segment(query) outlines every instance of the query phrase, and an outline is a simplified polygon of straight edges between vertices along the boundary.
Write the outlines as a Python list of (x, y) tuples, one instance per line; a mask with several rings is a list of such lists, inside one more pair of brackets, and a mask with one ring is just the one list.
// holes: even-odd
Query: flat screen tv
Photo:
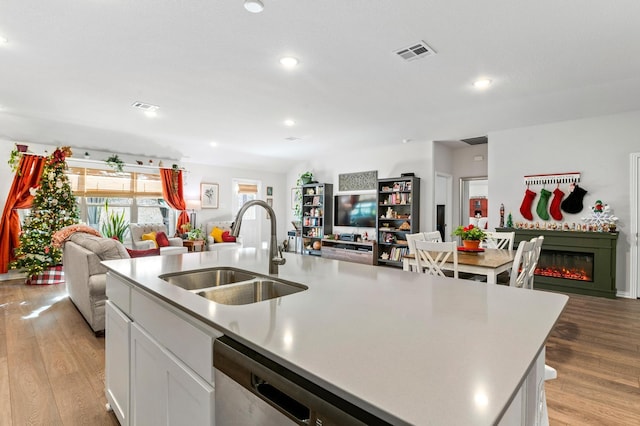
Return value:
[(377, 204), (376, 194), (351, 194), (347, 195), (336, 195), (334, 206), (334, 226), (371, 227), (376, 227)]

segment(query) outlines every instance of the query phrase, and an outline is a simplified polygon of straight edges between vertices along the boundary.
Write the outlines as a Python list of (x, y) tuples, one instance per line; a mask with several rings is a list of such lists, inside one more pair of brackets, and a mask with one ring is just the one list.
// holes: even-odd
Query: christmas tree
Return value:
[(65, 157), (71, 155), (70, 147), (63, 147), (55, 150), (55, 152), (46, 159), (39, 186), (30, 190), (34, 198), (29, 215), (25, 219), (24, 225), (19, 238), (20, 244), (15, 252), (16, 260), (11, 264), (11, 268), (18, 269), (23, 269), (31, 276), (39, 274), (48, 268), (62, 263), (62, 252), (60, 248), (52, 246), (52, 237), (55, 232), (66, 226), (78, 223), (79, 219), (76, 200), (71, 190), (68, 178), (65, 174), (66, 166)]

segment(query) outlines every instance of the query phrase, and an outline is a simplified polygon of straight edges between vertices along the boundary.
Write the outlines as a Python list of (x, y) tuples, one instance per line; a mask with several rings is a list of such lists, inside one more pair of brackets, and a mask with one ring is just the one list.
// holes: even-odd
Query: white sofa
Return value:
[(236, 242), (228, 242), (216, 243), (211, 235), (212, 230), (216, 227), (220, 228), (224, 231), (231, 231), (232, 221), (211, 221), (206, 223), (205, 228), (206, 235), (207, 241), (207, 250), (211, 251), (215, 251), (240, 248), (242, 247), (242, 241), (240, 237), (236, 237)]
[(188, 253), (187, 247), (183, 247), (182, 239), (178, 237), (170, 237), (164, 224), (159, 223), (151, 224), (144, 224), (132, 223), (129, 225), (132, 242), (132, 248), (136, 250), (146, 250), (156, 248), (155, 243), (149, 240), (142, 240), (142, 235), (152, 232), (163, 232), (167, 235), (169, 242), (169, 246), (160, 248), (160, 254), (162, 255)]

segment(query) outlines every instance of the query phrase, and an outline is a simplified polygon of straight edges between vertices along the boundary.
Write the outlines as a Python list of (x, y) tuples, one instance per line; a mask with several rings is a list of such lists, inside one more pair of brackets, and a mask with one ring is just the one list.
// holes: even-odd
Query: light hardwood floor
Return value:
[(106, 399), (104, 395), (104, 338), (95, 336), (66, 294), (64, 285), (42, 286), (27, 286), (20, 283), (2, 282), (0, 286), (0, 425), (118, 425), (115, 416), (105, 410)]
[(558, 378), (545, 383), (551, 425), (640, 425), (640, 300), (624, 299), (613, 300), (593, 297), (570, 295), (570, 301), (547, 342), (547, 363), (558, 370)]
[[(118, 425), (115, 415), (105, 411), (104, 382), (104, 338), (95, 336), (66, 296), (64, 286), (26, 286), (19, 283), (0, 282), (0, 425)], [(558, 370), (558, 379), (546, 382), (547, 399), (551, 425), (640, 425), (640, 301), (627, 299), (612, 300), (571, 295), (569, 303), (549, 339), (547, 346), (547, 363)]]

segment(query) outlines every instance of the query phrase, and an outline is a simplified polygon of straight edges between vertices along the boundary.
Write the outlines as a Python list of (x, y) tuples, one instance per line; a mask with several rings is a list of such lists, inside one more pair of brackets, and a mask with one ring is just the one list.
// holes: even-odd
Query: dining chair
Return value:
[(485, 231), (486, 239), (481, 242), (481, 247), (485, 248), (500, 249), (507, 249), (512, 252), (515, 238), (515, 232), (501, 232)]
[[(526, 278), (526, 284), (519, 287), (527, 289), (533, 289), (534, 273), (537, 266), (541, 251), (541, 249), (545, 236), (533, 237), (529, 242), (522, 241), (518, 247), (518, 251), (520, 251), (520, 246), (525, 246), (521, 257), (526, 257), (526, 253), (529, 252), (528, 267), (523, 263), (521, 267), (522, 270), (527, 269)], [(548, 410), (546, 400), (546, 393), (543, 393), (542, 400), (542, 420), (541, 424), (545, 426), (549, 425), (548, 418)], [(544, 381), (556, 379), (557, 377), (557, 370), (545, 363), (544, 374)], [(516, 267), (515, 264), (516, 260), (514, 260), (514, 272)], [(518, 258), (518, 252), (516, 252), (516, 258)]]
[[(432, 231), (430, 232), (421, 232), (413, 234), (409, 234), (405, 235), (410, 255), (416, 253), (415, 241), (421, 241), (442, 242), (441, 235), (438, 231)], [(412, 268), (416, 265), (412, 265)]]
[(439, 231), (431, 231), (429, 232), (423, 232), (425, 241), (436, 242), (443, 242), (442, 237)]
[[(458, 255), (456, 242), (443, 242), (421, 241), (415, 241), (417, 268), (414, 272), (421, 273), (425, 273), (429, 275), (441, 276), (446, 277), (443, 268), (446, 264), (448, 270), (453, 272), (453, 277), (458, 279)], [(452, 263), (446, 262), (451, 258)]]
[(424, 233), (422, 232), (417, 232), (419, 233), (410, 234), (406, 234), (405, 236), (410, 254), (415, 254), (415, 242), (418, 241), (424, 241)]
[(544, 240), (544, 236), (533, 237), (530, 241), (534, 244), (532, 256), (530, 263), (529, 279), (528, 288), (533, 289), (534, 281), (535, 270), (537, 267), (538, 261), (541, 253), (542, 245)]
[(530, 241), (521, 241), (519, 244), (515, 255), (511, 272), (509, 285), (513, 287), (528, 288), (530, 281), (529, 276), (531, 268), (532, 255), (534, 252), (535, 243)]

